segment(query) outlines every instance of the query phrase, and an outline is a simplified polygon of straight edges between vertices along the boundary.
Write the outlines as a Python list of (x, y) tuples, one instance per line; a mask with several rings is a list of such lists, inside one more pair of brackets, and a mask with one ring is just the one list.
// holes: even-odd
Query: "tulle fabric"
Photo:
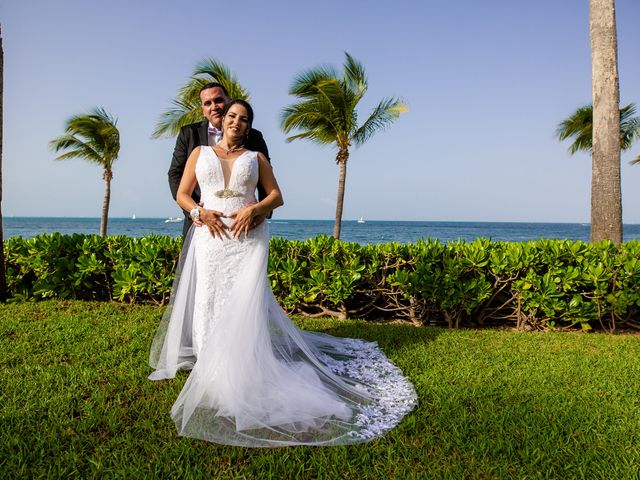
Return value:
[[(150, 364), (156, 370), (148, 377), (153, 380), (172, 378), (180, 368), (192, 371), (170, 412), (179, 434), (218, 443), (251, 447), (274, 447), (292, 445), (332, 445), (364, 442), (383, 435), (397, 424), (418, 402), (412, 385), (373, 342), (331, 336), (298, 329), (279, 306), (271, 290), (267, 275), (268, 253), (268, 226), (266, 222), (250, 232), (250, 239), (213, 239), (206, 230), (192, 228), (185, 240), (171, 299), (151, 347)], [(198, 177), (201, 188), (206, 192), (206, 183)], [(222, 265), (214, 276), (208, 274)]]
[(154, 371), (148, 378), (152, 380), (159, 380), (173, 378), (179, 369), (189, 370), (193, 368), (196, 361), (192, 338), (193, 324), (194, 297), (196, 284), (196, 273), (194, 257), (195, 253), (193, 248), (189, 248), (192, 242), (194, 227), (191, 227), (185, 237), (173, 284), (168, 306), (165, 310), (151, 346), (149, 362)]

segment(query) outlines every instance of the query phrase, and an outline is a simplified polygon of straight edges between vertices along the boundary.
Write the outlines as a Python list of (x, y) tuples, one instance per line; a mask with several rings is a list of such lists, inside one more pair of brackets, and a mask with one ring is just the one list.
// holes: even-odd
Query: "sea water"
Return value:
[[(517, 242), (547, 238), (589, 241), (589, 224), (573, 223), (478, 222), (406, 221), (376, 221), (368, 220), (362, 223), (352, 220), (342, 221), (341, 240), (363, 244), (370, 244), (390, 242), (407, 243), (414, 242), (421, 238), (433, 238), (443, 242), (457, 240), (472, 241), (478, 237), (488, 238), (497, 241), (510, 241)], [(59, 232), (63, 234), (81, 233), (86, 234), (99, 234), (100, 218), (28, 217), (3, 217), (3, 238), (18, 237), (29, 238), (44, 233)], [(178, 237), (182, 232), (182, 222), (168, 222), (163, 218), (110, 218), (108, 224), (108, 235), (121, 234), (134, 237), (140, 237), (152, 234)], [(330, 220), (297, 220), (271, 219), (269, 223), (271, 236), (295, 240), (303, 240), (321, 235), (332, 236), (334, 223)], [(630, 224), (624, 226), (624, 240), (640, 239), (640, 225)]]

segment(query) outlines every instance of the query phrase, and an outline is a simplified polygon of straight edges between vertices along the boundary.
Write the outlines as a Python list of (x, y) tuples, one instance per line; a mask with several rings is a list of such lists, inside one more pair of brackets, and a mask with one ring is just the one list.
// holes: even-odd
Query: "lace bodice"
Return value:
[(197, 180), (201, 190), (201, 200), (204, 204), (204, 208), (217, 210), (227, 214), (245, 205), (257, 202), (255, 193), (259, 176), (259, 170), (257, 152), (245, 151), (233, 161), (228, 184), (225, 189), (225, 182), (221, 162), (211, 147), (202, 146), (195, 170)]

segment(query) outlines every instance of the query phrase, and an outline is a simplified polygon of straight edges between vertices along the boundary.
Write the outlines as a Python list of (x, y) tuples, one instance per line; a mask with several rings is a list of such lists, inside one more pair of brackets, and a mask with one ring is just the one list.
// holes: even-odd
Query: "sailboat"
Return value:
[(360, 216), (358, 220), (357, 219), (357, 223), (363, 224), (364, 222), (365, 224), (365, 221), (363, 217), (364, 216)]
[(134, 213), (131, 218), (133, 220), (137, 219), (136, 218), (136, 214)]

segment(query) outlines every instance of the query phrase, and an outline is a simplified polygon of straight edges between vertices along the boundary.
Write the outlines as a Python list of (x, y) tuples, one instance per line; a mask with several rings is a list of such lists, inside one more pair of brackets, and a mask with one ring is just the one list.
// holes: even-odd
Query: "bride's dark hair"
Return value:
[(254, 116), (253, 110), (250, 104), (244, 100), (240, 99), (233, 99), (226, 105), (222, 113), (222, 116), (225, 117), (227, 113), (231, 106), (235, 104), (239, 104), (245, 107), (247, 111), (248, 126), (251, 130)]

